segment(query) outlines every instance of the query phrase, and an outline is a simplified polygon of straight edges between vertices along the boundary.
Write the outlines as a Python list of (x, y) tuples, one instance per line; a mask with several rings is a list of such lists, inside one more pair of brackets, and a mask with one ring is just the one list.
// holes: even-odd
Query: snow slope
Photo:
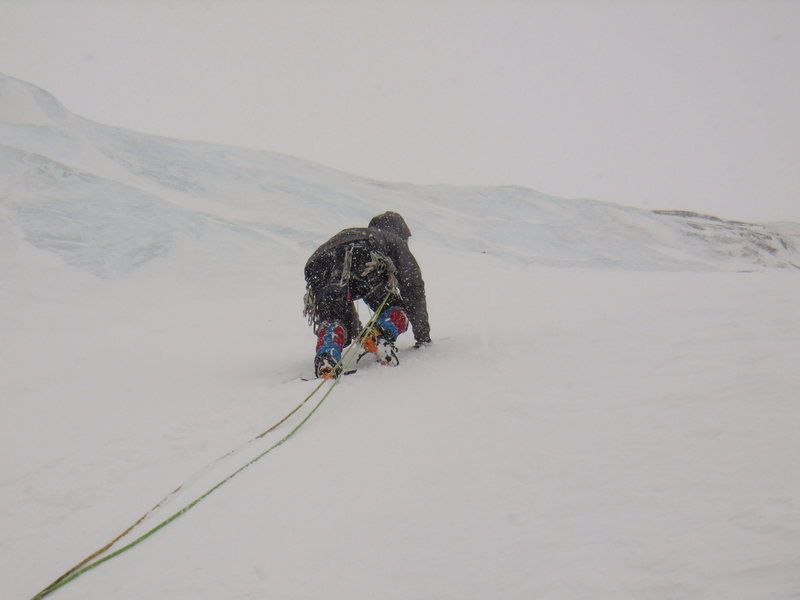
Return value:
[(695, 214), (649, 212), (595, 202), (553, 198), (520, 188), (422, 187), (371, 181), (272, 153), (156, 138), (93, 123), (69, 113), (49, 94), (29, 84), (0, 75), (0, 441), (0, 574), (4, 598), (27, 598), (116, 535), (183, 481), (185, 488), (134, 532), (143, 533), (285, 435), (312, 408), (310, 404), (274, 433), (247, 443), (293, 409), (316, 385), (299, 378), (310, 371), (313, 338), (301, 314), (302, 268), (309, 251), (336, 231), (389, 208), (403, 212), (415, 233), (411, 243), (426, 275), (434, 345), (418, 352), (402, 337), (399, 369), (367, 365), (339, 385), (298, 434), (147, 541), (56, 591), (52, 598), (391, 598), (732, 598), (787, 599), (800, 597), (800, 410), (797, 401), (800, 330), (796, 306), (800, 285), (797, 224), (743, 224)]
[(4, 204), (27, 240), (39, 248), (56, 251), (69, 263), (104, 277), (122, 274), (166, 253), (182, 241), (210, 233), (247, 232), (274, 248), (305, 253), (323, 237), (394, 205), (406, 211), (417, 237), (443, 248), (486, 253), (528, 264), (636, 269), (747, 269), (800, 264), (797, 247), (800, 231), (786, 232), (776, 225), (743, 224), (684, 212), (650, 212), (595, 201), (552, 198), (524, 188), (469, 188), (389, 184), (359, 178), (314, 164), (275, 154), (153, 137), (97, 124), (71, 114), (44, 90), (0, 74), (0, 171)]

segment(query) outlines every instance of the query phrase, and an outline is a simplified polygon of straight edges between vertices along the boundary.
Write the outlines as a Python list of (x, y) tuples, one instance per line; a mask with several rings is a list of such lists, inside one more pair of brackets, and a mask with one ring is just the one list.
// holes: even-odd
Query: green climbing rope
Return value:
[(285, 436), (220, 481), (201, 495), (149, 530), (126, 545), (103, 557), (93, 560), (132, 530), (169, 497), (181, 489), (183, 484), (174, 490), (136, 522), (108, 544), (76, 565), (35, 595), (30, 600), (39, 600), (49, 595), (89, 571), (135, 547), (180, 517), (235, 477), (291, 438), (313, 415), (340, 382), (345, 364), (351, 362), (356, 348), (360, 348), (361, 343), (368, 332), (374, 325), (390, 296), (388, 292), (379, 307), (338, 362), (342, 365), (339, 376), (333, 379), (324, 380), (292, 411), (277, 423), (254, 438), (260, 439), (284, 422), (314, 395), (329, 380), (331, 384), (312, 410)]

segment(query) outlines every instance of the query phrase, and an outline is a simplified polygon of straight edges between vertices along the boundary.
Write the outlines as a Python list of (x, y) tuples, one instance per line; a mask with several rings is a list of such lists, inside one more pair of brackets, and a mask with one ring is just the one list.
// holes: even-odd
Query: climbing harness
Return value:
[(392, 259), (380, 252), (370, 249), (363, 240), (350, 243), (344, 246), (344, 255), (339, 254), (341, 247), (336, 249), (325, 255), (338, 263), (329, 272), (326, 279), (318, 281), (313, 287), (311, 281), (307, 284), (303, 302), (303, 313), (316, 334), (319, 323), (319, 308), (316, 302), (316, 289), (326, 283), (333, 284), (346, 290), (348, 302), (351, 298), (350, 291), (351, 281), (354, 277), (353, 268), (353, 260), (354, 252), (358, 250), (365, 255), (369, 251), (369, 258), (360, 272), (356, 271), (356, 276), (365, 286), (377, 281), (366, 293), (361, 293), (362, 297), (372, 297), (382, 292), (390, 293), (398, 298), (402, 298), (399, 288), (399, 284), (396, 267)]
[[(136, 546), (187, 512), (214, 492), (292, 437), (313, 415), (336, 387), (341, 379), (341, 374), (334, 379), (324, 379), (287, 415), (267, 429), (239, 447), (214, 460), (168, 494), (130, 526), (104, 546), (82, 560), (33, 596), (30, 600), (40, 600), (87, 572)], [(182, 508), (128, 544), (105, 556), (99, 557), (128, 534), (165, 503), (169, 499), (216, 464), (238, 452), (255, 441), (264, 437), (284, 423), (314, 396), (328, 381), (332, 383), (312, 409), (289, 433), (252, 459), (240, 467)], [(339, 362), (342, 374), (355, 363), (355, 356), (361, 347), (364, 338), (374, 325), (390, 297), (388, 292), (380, 305), (360, 332), (358, 336), (344, 352)]]
[(348, 244), (346, 247), (342, 268), (342, 272), (340, 277), (339, 286), (344, 288), (349, 286), (349, 282), (351, 274), (352, 264), (352, 256), (356, 244)]
[(365, 267), (361, 273), (361, 278), (366, 277), (373, 273), (384, 275), (386, 279), (384, 290), (389, 293), (400, 297), (399, 286), (396, 267), (391, 259), (382, 253), (372, 250), (370, 252), (370, 261), (366, 263)]
[[(362, 281), (370, 283), (374, 281), (377, 282), (364, 295), (364, 297), (372, 297), (375, 293), (379, 294), (383, 292), (393, 295), (400, 299), (402, 298), (400, 293), (396, 267), (391, 259), (382, 253), (375, 251), (370, 251), (370, 259), (366, 264), (361, 274)], [(373, 274), (377, 276), (373, 278)]]

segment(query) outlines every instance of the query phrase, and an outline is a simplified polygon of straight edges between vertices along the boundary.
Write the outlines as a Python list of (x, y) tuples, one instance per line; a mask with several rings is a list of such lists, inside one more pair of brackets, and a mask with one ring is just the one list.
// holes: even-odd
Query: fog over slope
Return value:
[(159, 138), (99, 124), (71, 114), (49, 93), (23, 81), (0, 75), (0, 190), (6, 215), (34, 246), (56, 252), (67, 262), (104, 277), (124, 273), (169, 252), (176, 244), (214, 232), (246, 229), (281, 256), (286, 252), (307, 253), (323, 234), (360, 223), (388, 206), (410, 213), (415, 236), (447, 248), (485, 253), (531, 264), (655, 270), (713, 269), (740, 270), (799, 265), (798, 229), (790, 225), (745, 224), (681, 211), (647, 211), (588, 200), (559, 199), (518, 187), (419, 186), (371, 181), (287, 156), (216, 145)]

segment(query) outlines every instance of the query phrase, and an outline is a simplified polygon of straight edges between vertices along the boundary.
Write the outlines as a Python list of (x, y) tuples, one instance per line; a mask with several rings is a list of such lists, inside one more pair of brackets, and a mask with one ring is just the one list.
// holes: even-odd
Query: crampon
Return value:
[(365, 336), (362, 341), (362, 345), (363, 351), (359, 359), (368, 354), (373, 354), (377, 362), (386, 366), (395, 366), (399, 365), (399, 360), (397, 354), (397, 350), (393, 342), (383, 336), (381, 331), (377, 328), (372, 328)]
[(317, 378), (328, 379), (335, 379), (341, 372), (341, 366), (329, 353), (321, 353), (315, 357), (314, 365), (315, 367), (315, 375)]

